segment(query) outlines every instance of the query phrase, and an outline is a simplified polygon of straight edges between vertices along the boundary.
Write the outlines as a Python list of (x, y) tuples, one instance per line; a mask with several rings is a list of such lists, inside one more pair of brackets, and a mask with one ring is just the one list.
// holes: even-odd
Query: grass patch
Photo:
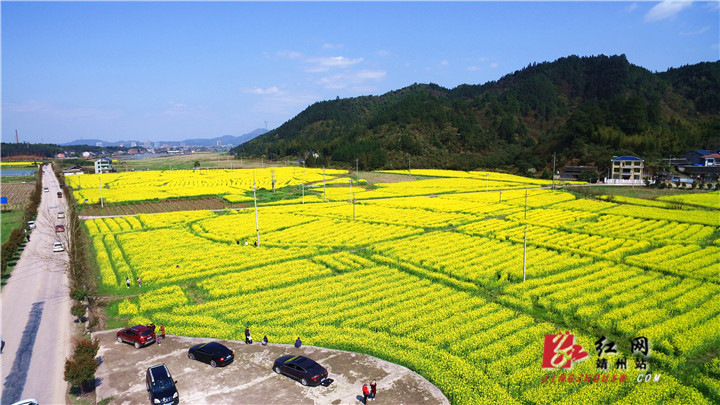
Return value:
[(584, 186), (582, 187), (569, 187), (568, 190), (577, 193), (599, 195), (614, 195), (627, 197), (653, 200), (661, 196), (693, 194), (707, 192), (707, 190), (688, 190), (671, 188), (661, 189), (652, 187), (640, 186), (633, 187), (625, 186)]
[[(3, 176), (2, 179), (2, 183), (6, 184), (9, 183), (34, 183), (35, 181), (35, 176)], [(37, 169), (34, 167), (32, 167), (32, 169)], [(24, 168), (22, 169), (17, 169), (19, 170), (23, 170)]]
[(1, 234), (1, 238), (0, 244), (4, 243), (8, 240), (11, 233), (13, 229), (19, 228), (23, 226), (22, 220), (23, 218), (23, 212), (20, 210), (13, 211), (5, 212), (0, 213)]
[(124, 299), (121, 299), (110, 302), (104, 309), (107, 319), (105, 326), (105, 330), (114, 329), (124, 328), (128, 325), (131, 320), (131, 317), (123, 317), (119, 316), (119, 312), (118, 308), (119, 304)]
[(207, 300), (207, 291), (200, 287), (195, 283), (188, 283), (182, 287), (184, 291), (190, 299), (198, 305), (204, 304)]

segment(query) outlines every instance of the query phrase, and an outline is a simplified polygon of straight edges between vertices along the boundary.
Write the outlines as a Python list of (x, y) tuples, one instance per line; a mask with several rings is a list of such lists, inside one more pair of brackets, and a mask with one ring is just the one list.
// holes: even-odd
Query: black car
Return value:
[(279, 358), (274, 362), (273, 370), (279, 374), (283, 374), (300, 381), (302, 385), (317, 385), (321, 384), (327, 379), (328, 373), (326, 369), (314, 361), (304, 356), (295, 356), (287, 355)]
[(231, 363), (234, 359), (234, 352), (222, 344), (215, 342), (209, 342), (211, 343), (199, 344), (191, 347), (188, 352), (188, 357), (192, 360), (198, 360), (209, 364), (213, 367), (224, 366)]
[(161, 364), (147, 368), (146, 379), (147, 391), (148, 391), (151, 404), (172, 404), (174, 405), (179, 404), (179, 395), (175, 385), (177, 382), (173, 380), (165, 364)]

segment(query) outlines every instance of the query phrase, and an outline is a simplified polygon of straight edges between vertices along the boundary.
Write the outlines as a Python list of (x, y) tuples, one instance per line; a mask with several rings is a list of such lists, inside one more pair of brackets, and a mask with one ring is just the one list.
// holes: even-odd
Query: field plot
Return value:
[(15, 206), (19, 205), (21, 206), (29, 201), (30, 196), (35, 187), (35, 183), (2, 183), (2, 196), (8, 198), (8, 204)]
[[(365, 179), (348, 178), (348, 171), (291, 167), (277, 167), (261, 169), (183, 170), (149, 171), (67, 176), (66, 181), (72, 189), (75, 198), (83, 207), (83, 215), (114, 215), (109, 212), (123, 213), (123, 204), (135, 203), (149, 205), (153, 202), (162, 202), (168, 199), (222, 199), (228, 207), (244, 207), (253, 202), (253, 184), (256, 188), (259, 205), (267, 205), (310, 202), (334, 202), (408, 196), (439, 195), (480, 191), (509, 190), (523, 188), (538, 188), (550, 184), (547, 180), (531, 179), (500, 173), (485, 177), (485, 172), (428, 171), (435, 176), (429, 176), (419, 179), (394, 173), (366, 174), (373, 181), (372, 185)], [(156, 210), (139, 205), (138, 212), (162, 212), (161, 207)], [(189, 203), (187, 208), (179, 207), (180, 203), (173, 200), (178, 209), (198, 209)], [(455, 177), (434, 177), (443, 173), (456, 173)], [(99, 208), (101, 193), (104, 203), (109, 206), (103, 210)], [(405, 178), (410, 181), (397, 181)], [(215, 209), (212, 205), (206, 209)]]
[[(438, 386), (454, 404), (498, 403), (718, 403), (720, 395), (712, 373), (699, 365), (720, 355), (720, 256), (717, 245), (720, 232), (711, 219), (718, 211), (697, 209), (677, 211), (607, 202), (577, 199), (570, 193), (546, 190), (513, 190), (519, 182), (503, 178), (495, 181), (509, 185), (501, 192), (484, 192), (491, 179), (460, 173), (450, 179), (427, 179), (368, 189), (365, 194), (385, 197), (323, 203), (265, 206), (258, 209), (260, 247), (256, 247), (256, 219), (254, 209), (177, 212), (84, 221), (96, 253), (103, 293), (129, 296), (112, 304), (109, 311), (126, 323), (150, 322), (163, 323), (171, 334), (240, 340), (246, 326), (275, 342), (291, 343), (300, 335), (306, 344), (367, 353), (408, 367)], [(575, 364), (570, 372), (542, 368), (546, 335), (570, 330), (589, 357)], [(626, 368), (599, 369), (603, 338), (616, 343), (617, 355), (610, 355), (609, 362), (626, 358)], [(652, 347), (647, 357), (631, 353), (631, 340), (646, 336)], [(638, 374), (662, 375), (657, 382), (637, 383)], [(125, 287), (125, 279), (143, 278), (142, 289)], [(523, 257), (527, 231), (527, 257)], [(581, 379), (568, 384), (564, 378)]]

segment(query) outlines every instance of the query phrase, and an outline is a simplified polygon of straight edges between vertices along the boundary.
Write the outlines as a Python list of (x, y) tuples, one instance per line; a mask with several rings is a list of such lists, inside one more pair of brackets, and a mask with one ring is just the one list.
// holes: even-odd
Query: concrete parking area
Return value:
[[(100, 341), (99, 357), (100, 365), (97, 371), (97, 400), (113, 397), (112, 404), (134, 404), (149, 403), (144, 381), (146, 369), (153, 365), (165, 363), (176, 381), (181, 403), (204, 404), (359, 404), (362, 398), (362, 384), (377, 379), (378, 394), (375, 403), (396, 404), (450, 404), (442, 392), (421, 376), (404, 367), (367, 355), (307, 346), (297, 348), (289, 344), (270, 344), (264, 347), (257, 342), (251, 345), (236, 341), (181, 337), (170, 335), (159, 345), (155, 343), (137, 350), (131, 345), (116, 342), (116, 329), (92, 334)], [(275, 359), (286, 354), (303, 355), (313, 359), (326, 368), (334, 381), (330, 386), (305, 387), (288, 377), (274, 373), (272, 367)], [(213, 368), (202, 362), (190, 360), (187, 356), (188, 349), (195, 344), (216, 340), (235, 351), (235, 361), (225, 367)]]

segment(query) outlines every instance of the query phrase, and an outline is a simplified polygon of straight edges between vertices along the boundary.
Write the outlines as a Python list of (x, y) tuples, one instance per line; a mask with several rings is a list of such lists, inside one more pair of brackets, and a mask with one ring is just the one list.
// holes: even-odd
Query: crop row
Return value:
[(713, 192), (681, 195), (663, 196), (658, 198), (659, 200), (697, 205), (716, 209), (720, 209), (720, 191)]
[[(377, 244), (371, 247), (376, 252), (424, 267), (428, 267), (460, 279), (486, 284), (501, 278), (515, 280), (522, 279), (523, 263), (523, 245), (492, 239), (471, 236), (453, 232), (436, 232), (389, 242)], [(527, 250), (527, 274), (529, 278), (542, 277), (559, 271), (567, 267), (573, 267), (591, 262), (590, 258), (567, 254), (536, 247), (529, 246)]]
[[(558, 385), (541, 384), (540, 380), (544, 372), (539, 366), (544, 335), (555, 331), (556, 327), (548, 323), (535, 324), (532, 318), (487, 301), (424, 281), (388, 268), (376, 267), (333, 277), (324, 283), (307, 282), (286, 286), (278, 286), (198, 305), (177, 305), (170, 311), (141, 311), (133, 320), (162, 322), (175, 333), (201, 337), (214, 330), (213, 335), (238, 340), (245, 326), (277, 342), (291, 342), (298, 335), (308, 344), (370, 353), (410, 367), (420, 372), (441, 388), (454, 403), (498, 402), (517, 403), (509, 394), (535, 393), (529, 403), (551, 403), (565, 396), (587, 395), (585, 386), (576, 384)], [(605, 396), (610, 400), (640, 397), (646, 393), (643, 387), (630, 385), (622, 385)], [(680, 390), (676, 389), (666, 395), (706, 402), (697, 392), (689, 388)], [(590, 359), (576, 365), (572, 372), (594, 375), (598, 372)], [(595, 353), (591, 337), (577, 336), (578, 341), (593, 357)], [(502, 387), (494, 381), (518, 381), (519, 386)], [(630, 361), (627, 374), (635, 376), (638, 372)], [(389, 280), (389, 284), (377, 283), (378, 279)], [(308, 294), (316, 298), (310, 301), (305, 298)], [(328, 307), (334, 308), (331, 314), (326, 313)], [(292, 294), (301, 289), (304, 295)], [(483, 390), (476, 390), (477, 385), (482, 384)], [(523, 378), (516, 378), (519, 370)]]
[[(672, 333), (696, 326), (703, 326), (702, 321), (710, 317), (720, 315), (720, 288), (717, 284), (704, 283), (691, 279), (683, 279), (644, 272), (639, 269), (608, 262), (598, 262), (590, 266), (580, 267), (547, 277), (530, 280), (524, 283), (508, 286), (500, 297), (500, 301), (520, 309), (529, 310), (539, 307), (562, 316), (576, 317), (585, 323), (604, 329), (611, 329), (622, 335), (631, 336), (636, 333), (647, 336), (657, 346), (670, 353), (677, 349), (684, 354), (691, 354), (705, 349), (720, 337), (720, 329), (700, 335), (704, 339), (694, 339), (694, 344), (686, 340), (699, 335), (681, 333), (674, 339)], [(682, 345), (673, 343), (682, 340)]]
[(702, 248), (696, 245), (668, 245), (653, 249), (645, 253), (627, 257), (626, 259), (627, 263), (655, 270), (663, 271), (687, 277), (703, 279), (720, 282), (720, 273), (716, 266), (720, 261), (720, 247), (709, 246)]

